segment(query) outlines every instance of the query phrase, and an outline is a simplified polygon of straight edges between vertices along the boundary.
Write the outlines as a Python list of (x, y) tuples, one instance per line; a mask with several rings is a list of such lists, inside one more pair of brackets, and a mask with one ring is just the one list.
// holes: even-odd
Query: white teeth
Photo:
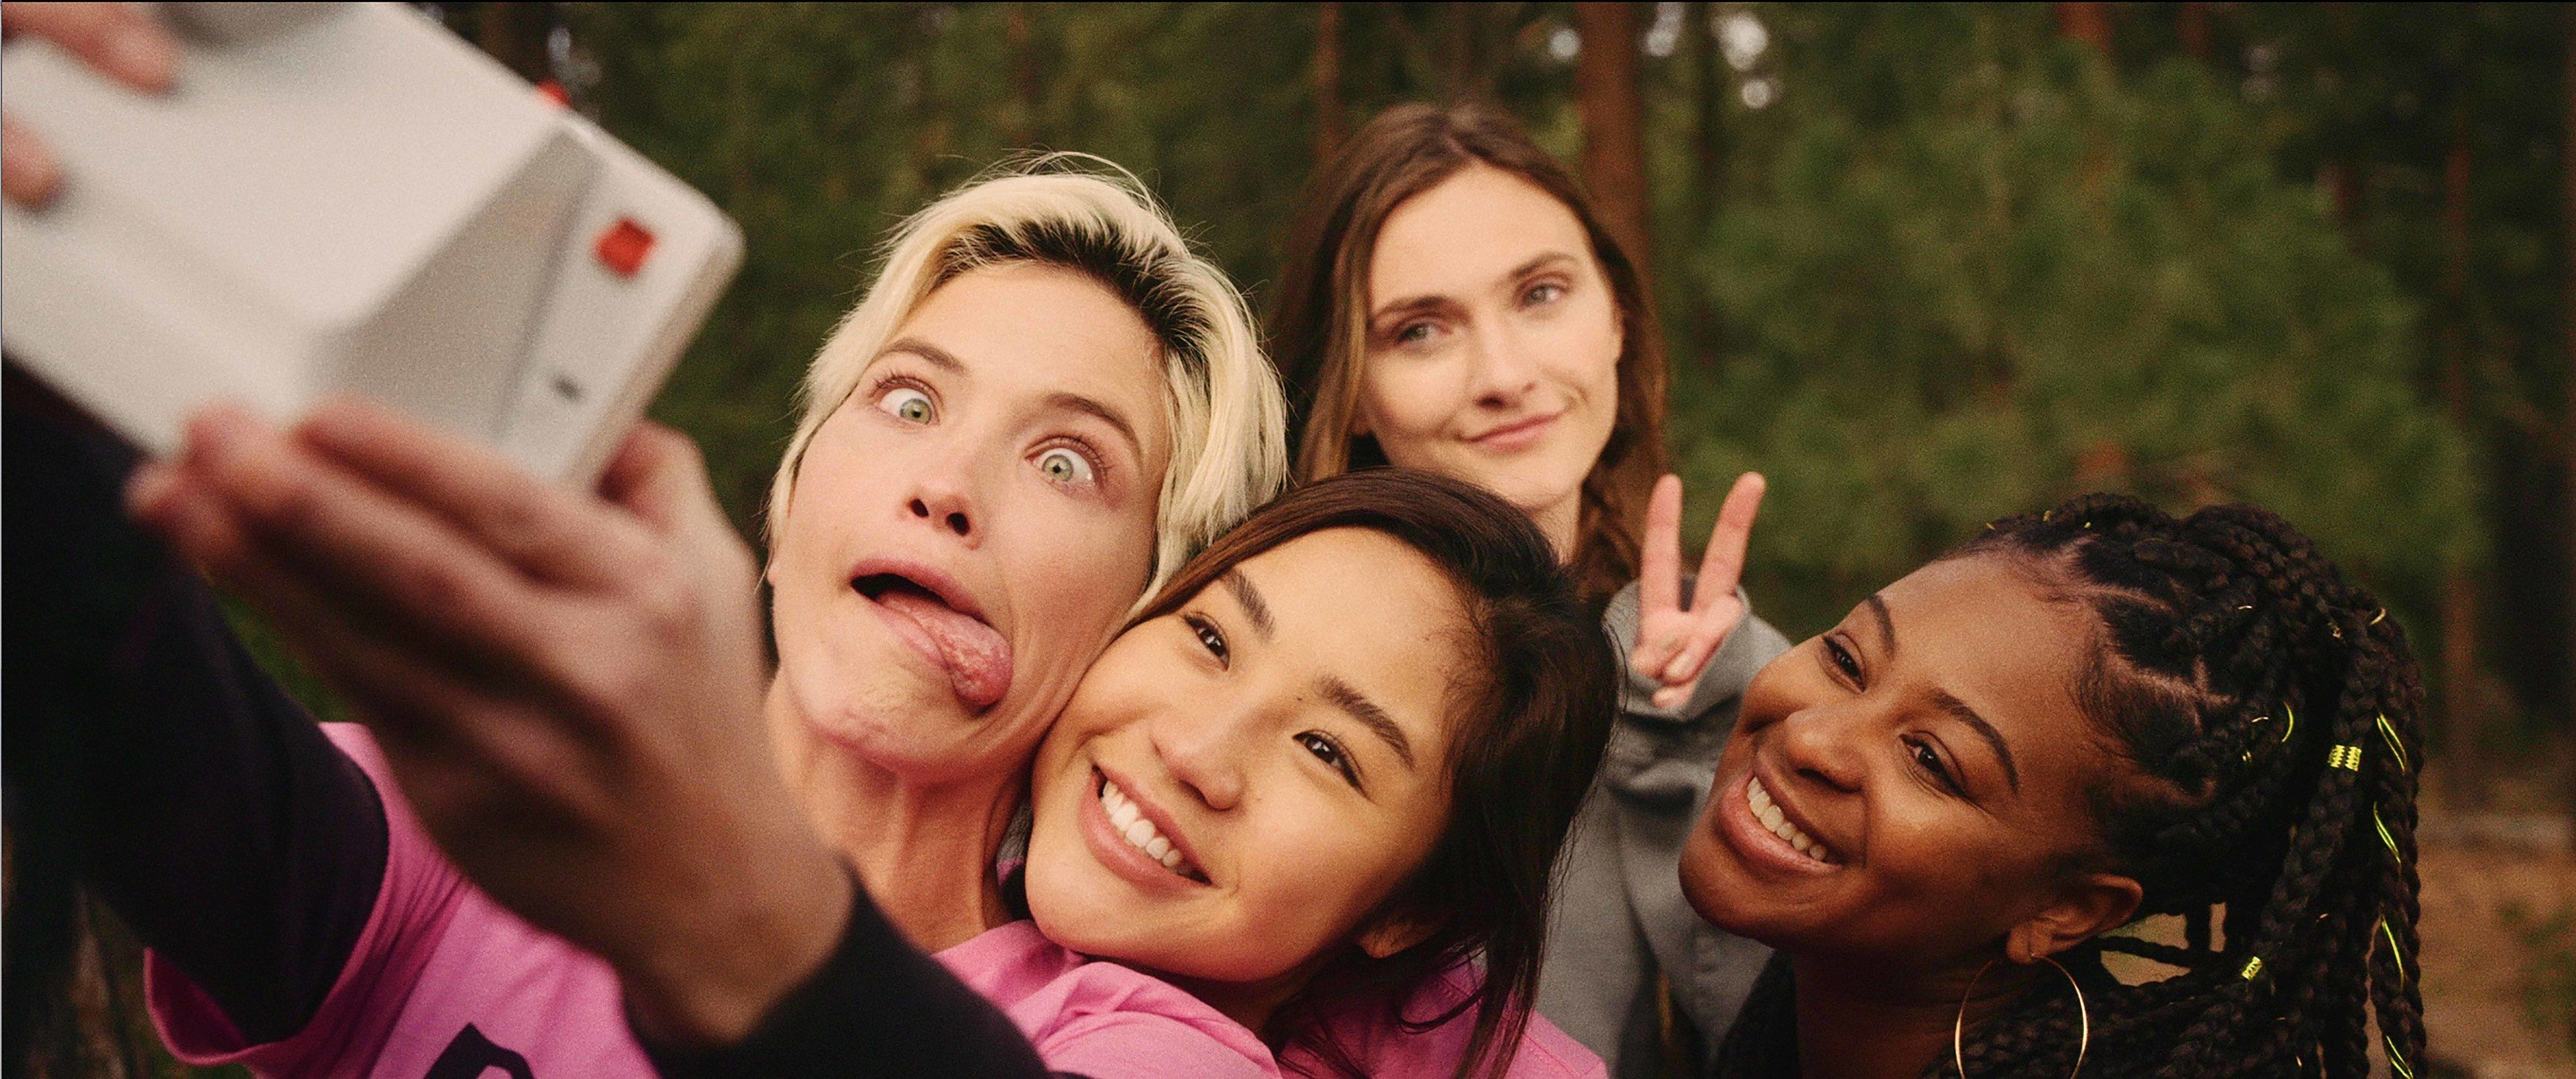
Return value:
[(1151, 820), (1145, 817), (1132, 800), (1113, 784), (1104, 779), (1099, 796), (1111, 824), (1129, 844), (1175, 873), (1188, 876), (1195, 872), (1174, 843), (1160, 833)]
[(1747, 780), (1746, 801), (1752, 814), (1765, 828), (1801, 853), (1818, 861), (1833, 864), (1837, 861), (1828, 848), (1808, 836), (1790, 822), (1757, 778)]

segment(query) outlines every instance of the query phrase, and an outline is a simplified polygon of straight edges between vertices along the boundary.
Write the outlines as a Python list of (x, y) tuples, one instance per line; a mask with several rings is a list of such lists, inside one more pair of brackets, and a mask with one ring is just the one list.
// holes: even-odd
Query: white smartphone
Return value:
[(40, 209), (0, 208), (0, 339), (11, 357), (156, 454), (177, 448), (187, 414), (222, 397), (292, 422), (328, 392), (360, 392), (492, 445), (534, 472), (566, 483), (589, 483), (656, 390), (740, 263), (741, 231), (711, 201), (414, 10), (396, 3), (157, 5), (182, 45), (179, 86), (168, 95), (142, 95), (106, 80), (49, 43), (22, 36), (0, 49), (0, 100), (63, 161), (64, 193)]

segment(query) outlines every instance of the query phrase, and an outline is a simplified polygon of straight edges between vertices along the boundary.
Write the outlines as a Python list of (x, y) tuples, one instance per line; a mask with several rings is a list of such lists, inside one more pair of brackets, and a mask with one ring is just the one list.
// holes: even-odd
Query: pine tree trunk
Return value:
[(548, 51), (548, 37), (554, 25), (553, 3), (546, 2), (499, 2), (495, 1), (480, 5), (476, 29), (476, 45), (529, 82), (541, 82), (552, 78), (552, 66)]
[(2061, 34), (2092, 46), (2106, 58), (2112, 55), (2112, 42), (2107, 3), (2101, 2), (2058, 2), (2056, 8)]
[[(1730, 82), (1714, 31), (1714, 4), (1700, 0), (1687, 4), (1683, 24), (1694, 70), (1695, 115), (1689, 243), (1696, 246), (1707, 243), (1725, 194), (1726, 106)], [(1723, 346), (1712, 282), (1696, 269), (1684, 275), (1692, 283), (1686, 306), (1694, 356), (1703, 368), (1714, 370)]]
[[(2481, 603), (2476, 580), (2467, 566), (2455, 566), (2446, 572), (2441, 587), (2441, 712), (2444, 750), (2449, 761), (2453, 785), (2464, 804), (2476, 804), (2484, 794), (2479, 754), (2483, 724), (2476, 692), (2476, 639)], [(2470, 112), (2464, 86), (2454, 108), (2454, 128), (2445, 166), (2443, 223), (2444, 271), (2444, 311), (2442, 317), (2440, 391), (2446, 415), (2460, 432), (2471, 431), (2468, 337), (2468, 233), (2471, 173)]]
[(2348, 75), (2363, 66), (2356, 62), (2354, 15), (2350, 3), (2337, 2), (2325, 5), (2332, 27), (2331, 63), (2342, 70), (2329, 69), (2336, 77), (2330, 114), (2333, 118), (2332, 138), (2339, 148), (2320, 165), (2319, 182), (2329, 195), (2336, 223), (2341, 226), (2356, 253), (2367, 255), (2370, 251), (2369, 237), (2363, 221), (2362, 159), (2366, 156), (2361, 132), (2352, 121), (2354, 111), (2348, 103), (2354, 94)]
[(1342, 5), (1333, 0), (1317, 4), (1316, 42), (1310, 71), (1315, 112), (1314, 122), (1315, 158), (1318, 163), (1331, 160), (1346, 136), (1344, 109), (1340, 95), (1342, 39), (1341, 21)]
[(1639, 85), (1638, 30), (1635, 6), (1624, 2), (1575, 3), (1575, 20), (1581, 43), (1575, 74), (1577, 102), (1585, 133), (1584, 181), (1606, 226), (1644, 277), (1652, 260), (1648, 242), (1648, 202), (1642, 144), (1643, 104)]
[(1480, 80), (1477, 76), (1476, 6), (1460, 0), (1449, 0), (1441, 9), (1441, 76), (1447, 95), (1454, 99), (1472, 99), (1480, 96)]
[(1030, 5), (1026, 3), (1013, 3), (1006, 14), (1005, 33), (1013, 74), (1013, 99), (1018, 111), (1011, 135), (1014, 143), (1023, 148), (1030, 147), (1038, 141), (1037, 124), (1043, 89), (1042, 59), (1037, 47)]
[[(2564, 201), (2562, 226), (2566, 240), (2562, 315), (2569, 351), (2569, 365), (2566, 370), (2566, 411), (2559, 428), (2561, 452), (2567, 456), (2568, 480), (2566, 487), (2570, 516), (2568, 535), (2570, 539), (2569, 568), (2576, 572), (2576, 5), (2560, 9), (2567, 26), (2565, 82), (2566, 104), (2564, 141), (2561, 161)], [(2565, 797), (2572, 824), (2576, 824), (2576, 715), (2571, 715), (2566, 730), (2570, 753)], [(2576, 684), (2564, 695), (2572, 712), (2576, 712)], [(2576, 657), (2571, 657), (2567, 678), (2576, 683)], [(2570, 631), (2571, 646), (2576, 646), (2576, 631)], [(2570, 611), (2576, 613), (2576, 600), (2571, 600)]]
[(2210, 4), (2203, 2), (2185, 2), (2178, 5), (2177, 28), (2180, 43), (2185, 52), (2197, 60), (2205, 62), (2211, 58), (2211, 46), (2208, 20)]

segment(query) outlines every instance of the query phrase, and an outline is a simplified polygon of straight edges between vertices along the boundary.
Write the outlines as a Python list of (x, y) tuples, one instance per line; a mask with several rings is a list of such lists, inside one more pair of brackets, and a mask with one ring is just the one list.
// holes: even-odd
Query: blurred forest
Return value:
[[(1503, 103), (1583, 176), (1624, 238), (1644, 249), (1674, 356), (1672, 439), (1700, 531), (1735, 471), (1758, 468), (1773, 479), (1747, 576), (1757, 609), (1795, 637), (1819, 631), (1865, 594), (1998, 517), (2092, 489), (2130, 490), (2178, 510), (2243, 498), (2283, 511), (2384, 597), (2419, 645), (2432, 690), (2433, 792), (2424, 875), (2431, 1074), (2576, 1074), (2576, 867), (2565, 812), (2576, 807), (2576, 142), (2576, 14), (2563, 5), (2174, 3), (1831, 7), (1740, 3), (719, 4), (485, 3), (417, 5), (713, 196), (748, 232), (745, 268), (653, 410), (702, 444), (729, 508), (750, 536), (806, 361), (867, 279), (886, 230), (933, 196), (1026, 149), (1087, 150), (1135, 170), (1260, 303), (1303, 180), (1352, 128), (1395, 101), (1479, 97)], [(108, 919), (71, 1004), (100, 1041), (73, 1056), (119, 1074), (178, 1073), (135, 1023), (132, 942)]]
[(489, 3), (437, 6), (439, 16), (714, 196), (749, 232), (749, 262), (655, 412), (698, 437), (746, 531), (789, 425), (791, 392), (806, 360), (868, 274), (875, 242), (923, 201), (1025, 148), (1088, 150), (1134, 169), (1258, 300), (1276, 274), (1277, 244), (1307, 173), (1343, 134), (1387, 103), (1475, 96), (1501, 101), (1578, 170), (1649, 262), (1675, 356), (1673, 448), (1692, 490), (1709, 494), (1746, 467), (1773, 477), (1749, 577), (1758, 608), (1795, 635), (1826, 626), (1860, 596), (2000, 516), (2089, 489), (2131, 490), (2177, 508), (2244, 498), (2284, 511), (2384, 596), (2421, 645), (2435, 694), (2437, 754), (2454, 801), (2576, 802), (2576, 780), (2554, 778), (2576, 707), (2575, 327), (2567, 322), (2571, 22), (2557, 6), (2133, 4), (1857, 8), (1748, 4), (667, 5)]

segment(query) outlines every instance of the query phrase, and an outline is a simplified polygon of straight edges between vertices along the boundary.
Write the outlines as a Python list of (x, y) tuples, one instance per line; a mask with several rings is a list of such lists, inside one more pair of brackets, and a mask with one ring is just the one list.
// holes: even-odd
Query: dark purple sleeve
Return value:
[(4, 543), (5, 669), (6, 779), (16, 837), (103, 898), (143, 941), (210, 995), (251, 1043), (290, 1037), (314, 1014), (354, 948), (383, 878), (387, 845), (384, 811), (373, 785), (246, 653), (201, 579), (123, 516), (120, 486), (137, 459), (133, 451), (12, 366), (6, 386)]

